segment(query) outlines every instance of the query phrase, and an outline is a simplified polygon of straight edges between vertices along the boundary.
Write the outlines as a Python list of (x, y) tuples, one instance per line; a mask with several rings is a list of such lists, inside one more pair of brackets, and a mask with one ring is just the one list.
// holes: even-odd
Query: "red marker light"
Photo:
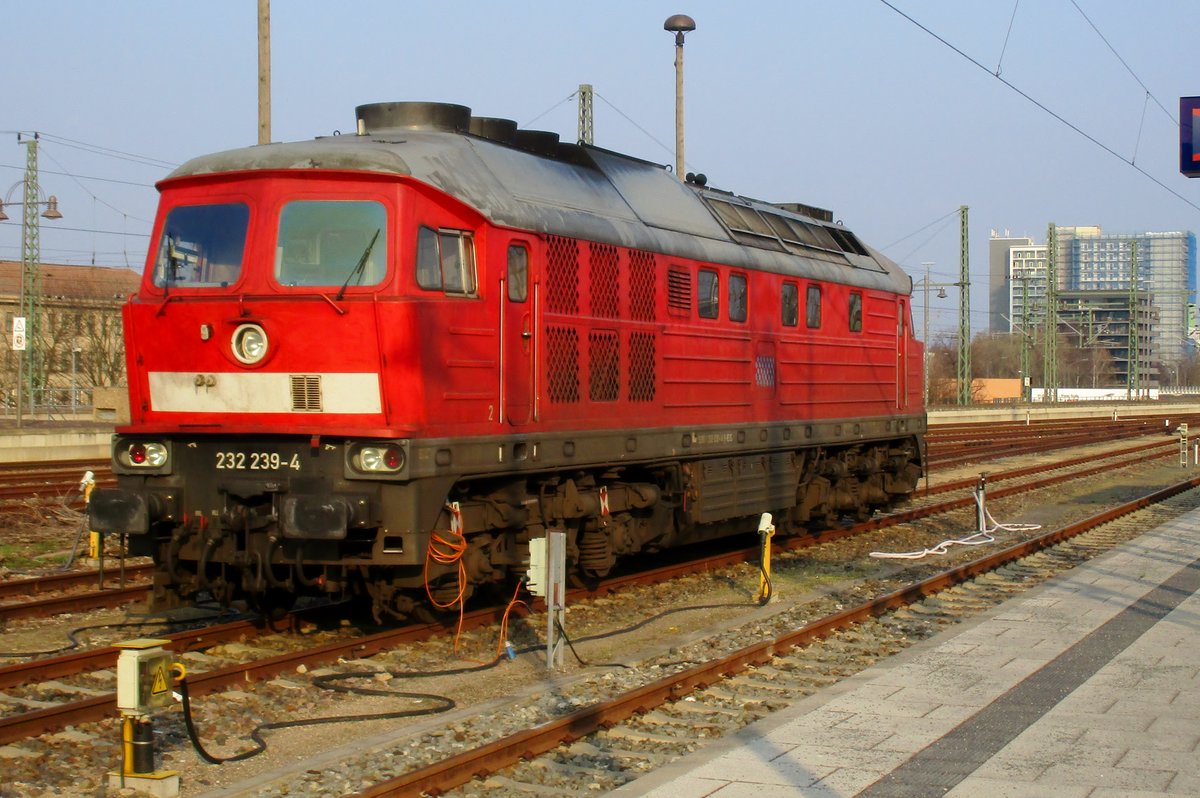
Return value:
[(399, 469), (402, 463), (402, 459), (400, 451), (396, 448), (390, 447), (386, 450), (384, 460), (387, 467), (394, 470)]

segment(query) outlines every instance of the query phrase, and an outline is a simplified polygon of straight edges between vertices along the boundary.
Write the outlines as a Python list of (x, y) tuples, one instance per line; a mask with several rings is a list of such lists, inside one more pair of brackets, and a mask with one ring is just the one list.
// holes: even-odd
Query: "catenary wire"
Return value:
[(997, 77), (1001, 74), (1002, 68), (1002, 63), (1013, 28), (1013, 26), (1019, 5), (1019, 0), (1015, 0), (1007, 31), (998, 61), (996, 69), (994, 73)]
[(594, 94), (605, 102), (612, 109), (641, 132), (661, 147), (666, 152), (673, 155), (674, 151), (660, 140), (650, 133), (605, 97), (598, 92)]
[(528, 121), (522, 127), (527, 128), (552, 112), (564, 104), (570, 101), (579, 93), (576, 91), (559, 101), (549, 108)]
[(939, 223), (960, 212), (960, 208), (955, 209), (911, 232), (891, 243), (879, 249), (885, 252), (897, 245)]
[(887, 0), (878, 0), (884, 5), (909, 22), (969, 62), (987, 73), (1035, 106), (1096, 146), (1125, 163), (1164, 190), (1194, 209), (1200, 212), (1200, 206), (1142, 168), (1044, 104), (1008, 80), (991, 72), (986, 66)]
[(73, 174), (66, 170), (66, 167), (54, 157), (52, 153), (43, 148), (40, 154), (45, 157), (57, 165), (59, 168), (65, 170), (61, 173), (70, 178), (89, 196), (94, 200), (104, 205), (108, 208), (129, 218), (148, 224), (153, 224), (150, 220), (140, 218), (132, 215), (99, 197), (91, 191)]
[[(129, 236), (134, 236), (146, 238), (150, 237), (148, 233), (138, 233), (123, 231), (117, 231), (63, 226), (55, 224), (52, 229), (58, 231), (86, 232), (106, 235)], [(0, 222), (0, 226), (9, 226), (20, 227), (20, 222), (6, 221), (8, 222)]]
[[(154, 184), (141, 182), (95, 176), (83, 175), (71, 175), (70, 173), (44, 169), (39, 167), (39, 175), (43, 174), (67, 176), (71, 176), (81, 180), (88, 180), (140, 187), (147, 188), (154, 188)], [(10, 169), (24, 172), (26, 167), (12, 164), (0, 164), (0, 168)]]
[(38, 132), (37, 135), (44, 139), (58, 143), (62, 145), (79, 149), (95, 154), (133, 162), (158, 168), (175, 169), (178, 164), (163, 160), (122, 151), (68, 138), (45, 132)]
[(1080, 14), (1130, 74), (1146, 92), (1148, 98), (1153, 100), (1169, 119), (1178, 127), (1179, 121), (1158, 99), (1135, 72), (1078, 4), (1075, 0), (1070, 0), (1072, 4)]

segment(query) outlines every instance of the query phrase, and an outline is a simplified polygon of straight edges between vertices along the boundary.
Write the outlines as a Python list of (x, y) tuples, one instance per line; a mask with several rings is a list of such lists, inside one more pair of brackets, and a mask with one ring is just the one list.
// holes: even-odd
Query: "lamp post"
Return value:
[(677, 178), (684, 179), (684, 115), (683, 92), (684, 81), (683, 72), (683, 53), (685, 33), (695, 30), (696, 26), (695, 22), (689, 15), (677, 14), (668, 18), (664, 24), (664, 30), (675, 33), (675, 61), (676, 83), (675, 112), (676, 142), (676, 161), (675, 170)]
[(71, 394), (72, 416), (73, 421), (77, 413), (78, 398), (76, 377), (77, 373), (77, 357), (82, 350), (78, 345), (73, 343), (71, 353)]
[[(61, 219), (62, 215), (58, 208), (57, 198), (52, 195), (45, 201), (41, 200), (38, 183), (37, 158), (38, 133), (31, 137), (18, 134), (18, 142), (27, 146), (27, 161), (25, 177), (19, 182), (24, 184), (24, 194), (22, 224), (22, 270), (18, 313), (14, 323), (14, 349), (19, 350), (16, 392), (16, 427), (21, 428), (23, 412), (22, 400), (25, 378), (25, 361), (27, 357), (31, 360), (29, 372), (29, 389), (31, 410), (35, 401), (33, 387), (35, 380), (38, 313), (40, 286), (40, 249), (38, 208), (43, 205), (47, 207), (40, 217), (52, 220)], [(4, 211), (4, 203), (0, 203), (0, 222), (9, 218)], [(18, 340), (17, 323), (21, 324), (23, 336)]]

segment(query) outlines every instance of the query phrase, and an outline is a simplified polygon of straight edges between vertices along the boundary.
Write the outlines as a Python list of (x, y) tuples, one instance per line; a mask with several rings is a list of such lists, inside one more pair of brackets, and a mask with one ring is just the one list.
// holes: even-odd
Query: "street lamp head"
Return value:
[(47, 210), (41, 214), (43, 218), (52, 219), (52, 220), (61, 219), (63, 215), (58, 209), (56, 196), (52, 195), (48, 198), (47, 206), (48, 204)]
[(944, 287), (939, 287), (937, 296), (939, 299), (943, 299), (947, 297), (947, 294)]
[(3, 205), (3, 201), (0, 201), (0, 221), (6, 221), (10, 218), (4, 211)]
[(689, 16), (682, 14), (676, 14), (668, 18), (664, 24), (664, 30), (675, 32), (689, 32), (695, 30), (696, 26), (694, 19)]
[(696, 30), (696, 23), (692, 17), (682, 14), (676, 14), (668, 18), (664, 24), (664, 30), (676, 33), (676, 46), (682, 46), (684, 42), (684, 33)]

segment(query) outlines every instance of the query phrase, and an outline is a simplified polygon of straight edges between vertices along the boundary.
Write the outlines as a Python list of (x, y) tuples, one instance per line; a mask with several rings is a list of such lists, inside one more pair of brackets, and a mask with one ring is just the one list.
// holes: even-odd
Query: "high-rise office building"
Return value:
[(1194, 345), (1188, 324), (1190, 304), (1194, 303), (1196, 284), (1196, 238), (1191, 232), (1145, 232), (1129, 234), (1106, 234), (1098, 227), (1059, 227), (1057, 231), (1059, 269), (1062, 275), (1059, 286), (1070, 291), (1129, 291), (1134, 271), (1134, 252), (1136, 244), (1136, 289), (1149, 293), (1156, 318), (1150, 332), (1151, 357), (1159, 366), (1159, 375), (1165, 379), (1177, 367), (1187, 351)]
[(1034, 242), (1032, 238), (1012, 236), (1006, 230), (1002, 233), (992, 229), (989, 244), (989, 283), (988, 287), (989, 333), (1009, 333), (1011, 324), (1011, 267), (1010, 251), (1015, 248), (1034, 246)]
[[(1100, 227), (1056, 227), (1056, 288), (1061, 292), (1071, 292), (1076, 305), (1086, 300), (1088, 292), (1097, 292), (1097, 301), (1109, 307), (1114, 291), (1130, 292), (1135, 244), (1137, 253), (1137, 293), (1148, 293), (1153, 311), (1148, 347), (1158, 374), (1166, 380), (1200, 336), (1190, 320), (1195, 317), (1196, 267), (1196, 236), (1189, 232), (1147, 232), (1128, 234), (1105, 234)], [(1047, 244), (1037, 244), (1030, 238), (1001, 235), (993, 231), (989, 244), (990, 331), (1007, 333), (1019, 328), (1027, 313), (1032, 327), (1040, 324), (1045, 314)]]

